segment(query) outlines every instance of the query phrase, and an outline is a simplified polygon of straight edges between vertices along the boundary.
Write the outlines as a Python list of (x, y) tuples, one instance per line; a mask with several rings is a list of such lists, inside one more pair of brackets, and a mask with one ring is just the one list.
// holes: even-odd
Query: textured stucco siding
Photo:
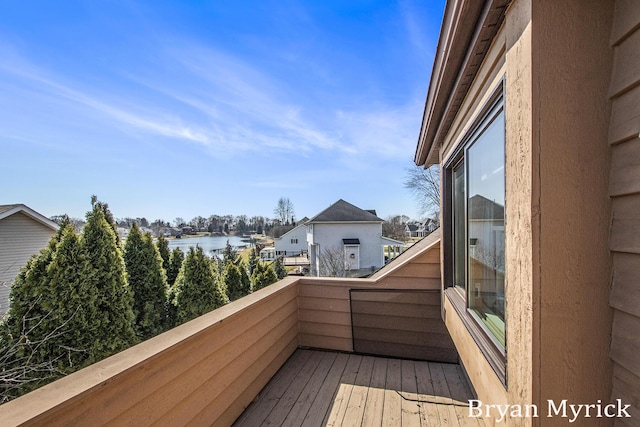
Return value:
[[(612, 262), (608, 247), (611, 204), (608, 197), (610, 149), (606, 143), (611, 109), (608, 92), (613, 59), (609, 41), (614, 2), (566, 2), (515, 0), (509, 6), (502, 27), (494, 39), (441, 147), (441, 163), (445, 162), (462, 142), (485, 100), (504, 78), (506, 203), (505, 210), (506, 257), (505, 266), (507, 383), (504, 387), (484, 360), (484, 356), (452, 307), (444, 301), (445, 320), (470, 379), (480, 399), (488, 403), (535, 404), (543, 409), (548, 399), (581, 402), (607, 401), (611, 393), (612, 364), (608, 354), (612, 323), (612, 311), (608, 306)], [(511, 426), (562, 425), (567, 420), (559, 419), (513, 417), (506, 424)], [(589, 425), (611, 425), (611, 419), (592, 419)], [(496, 420), (490, 416), (484, 421), (490, 425)], [(636, 215), (629, 208), (625, 218)]]

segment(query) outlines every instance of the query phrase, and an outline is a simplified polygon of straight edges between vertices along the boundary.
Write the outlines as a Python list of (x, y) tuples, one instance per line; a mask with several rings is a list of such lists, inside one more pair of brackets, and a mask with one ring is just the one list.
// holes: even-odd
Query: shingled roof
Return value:
[(370, 211), (364, 210), (353, 205), (341, 199), (330, 206), (312, 218), (308, 223), (335, 222), (385, 222)]

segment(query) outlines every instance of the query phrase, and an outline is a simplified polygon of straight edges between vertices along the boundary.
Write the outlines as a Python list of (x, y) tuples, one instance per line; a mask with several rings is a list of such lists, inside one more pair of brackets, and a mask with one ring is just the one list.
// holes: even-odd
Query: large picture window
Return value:
[(505, 347), (504, 302), (505, 237), (504, 230), (505, 182), (504, 167), (504, 115), (501, 109), (492, 121), (467, 150), (465, 158), (467, 166), (466, 230), (467, 254), (467, 301), (469, 310), (479, 319), (501, 346)]
[(452, 291), (457, 302), (456, 306), (467, 324), (477, 331), (478, 340), (493, 348), (493, 361), (503, 360), (493, 365), (504, 365), (506, 344), (505, 325), (505, 123), (502, 88), (500, 87), (473, 125), (456, 151), (444, 165), (443, 171), (445, 191), (444, 208), (446, 235), (450, 237), (445, 253), (449, 260), (445, 265), (449, 270), (444, 279)]

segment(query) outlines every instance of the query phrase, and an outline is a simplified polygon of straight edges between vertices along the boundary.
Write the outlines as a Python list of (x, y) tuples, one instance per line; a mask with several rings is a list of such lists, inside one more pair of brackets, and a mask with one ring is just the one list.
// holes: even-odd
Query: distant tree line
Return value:
[(68, 218), (61, 218), (59, 230), (44, 249), (24, 266), (12, 286), (9, 311), (0, 324), (0, 402), (4, 402), (89, 365), (277, 281), (287, 274), (280, 261), (268, 266), (260, 262), (257, 249), (253, 249), (246, 263), (228, 243), (221, 259), (210, 259), (200, 247), (192, 248), (185, 254), (178, 248), (170, 251), (166, 240), (161, 236), (154, 242), (150, 233), (143, 233), (134, 221), (125, 243), (121, 242), (117, 232), (117, 225), (106, 203), (101, 202), (94, 196), (81, 235)]

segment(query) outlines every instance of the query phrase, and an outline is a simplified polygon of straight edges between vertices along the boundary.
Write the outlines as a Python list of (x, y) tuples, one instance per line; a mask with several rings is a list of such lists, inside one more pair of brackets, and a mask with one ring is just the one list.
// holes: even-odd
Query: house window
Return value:
[(291, 240), (291, 244), (296, 244), (298, 243), (298, 239), (296, 238), (292, 238)]
[(444, 254), (451, 260), (444, 264), (447, 271), (445, 277), (448, 293), (469, 329), (479, 341), (483, 341), (488, 352), (495, 353), (488, 359), (499, 362), (493, 366), (504, 372), (506, 339), (505, 333), (505, 127), (502, 86), (500, 86), (470, 130), (457, 150), (444, 165), (443, 172), (445, 183), (444, 214), (446, 233), (450, 238)]

